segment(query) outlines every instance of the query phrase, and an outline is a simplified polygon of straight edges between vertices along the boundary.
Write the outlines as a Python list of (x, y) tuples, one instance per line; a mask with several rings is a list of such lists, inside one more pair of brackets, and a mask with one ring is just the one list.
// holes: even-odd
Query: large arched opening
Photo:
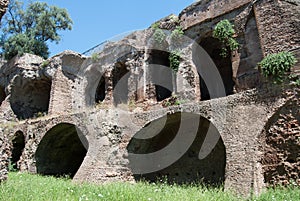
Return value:
[[(203, 39), (199, 42), (199, 44), (208, 54), (213, 61), (217, 68), (223, 82), (226, 95), (230, 95), (233, 94), (234, 84), (233, 78), (233, 74), (231, 58), (231, 54), (229, 50), (225, 56), (222, 55), (222, 48), (225, 46), (217, 39), (212, 37), (208, 37)], [(199, 73), (200, 81), (200, 86), (201, 100), (207, 100), (211, 99), (206, 83), (205, 83), (203, 78)], [(209, 66), (199, 66), (201, 69), (201, 71), (205, 71)], [(212, 77), (209, 79), (213, 79), (214, 75), (208, 75)], [(220, 86), (215, 86), (218, 87)]]
[(25, 80), (19, 77), (14, 80), (13, 88), (12, 86), (11, 93), (10, 102), (12, 110), (16, 115), (18, 119), (26, 119), (40, 116), (46, 114), (48, 110), (50, 98), (51, 86), (52, 83), (50, 79), (46, 78), (37, 80)]
[[(173, 162), (169, 166), (159, 170), (144, 174), (134, 174), (135, 180), (144, 180), (152, 182), (158, 181), (162, 179), (166, 179), (171, 183), (185, 184), (192, 183), (202, 183), (212, 185), (222, 185), (225, 179), (226, 154), (224, 144), (216, 127), (207, 119), (196, 114), (186, 113), (175, 113), (154, 121), (147, 125), (134, 135), (127, 147), (129, 158), (129, 168), (134, 169), (140, 161), (138, 161), (130, 154), (147, 154), (158, 153), (172, 143), (176, 143), (177, 148), (184, 146), (187, 138), (183, 137), (181, 141), (176, 141), (176, 136), (183, 125), (186, 129), (194, 126), (192, 125), (198, 125), (195, 130), (196, 134), (192, 140), (190, 145), (177, 161)], [(208, 136), (208, 130), (210, 130), (210, 134), (215, 135), (216, 139), (215, 144), (211, 146), (211, 150), (206, 157), (200, 159), (199, 155), (201, 147), (210, 145), (205, 143), (205, 140)], [(157, 164), (157, 167), (161, 165), (162, 161), (166, 160), (179, 150), (170, 150), (169, 154), (160, 154), (156, 159), (150, 162)], [(141, 139), (141, 137), (150, 135), (154, 137), (146, 139)], [(187, 129), (183, 135), (189, 136), (190, 130)]]
[(14, 169), (16, 170), (19, 169), (18, 165), (18, 161), (19, 161), (22, 155), (23, 151), (25, 147), (25, 137), (22, 131), (17, 131), (14, 135), (12, 139), (12, 152), (11, 159), (10, 161), (13, 168)]
[(62, 123), (55, 126), (48, 131), (43, 138), (39, 144), (35, 155), (36, 163), (37, 173), (42, 175), (65, 176), (69, 176), (73, 178), (80, 167), (86, 155), (88, 147), (87, 139), (83, 135), (73, 124), (66, 123)]

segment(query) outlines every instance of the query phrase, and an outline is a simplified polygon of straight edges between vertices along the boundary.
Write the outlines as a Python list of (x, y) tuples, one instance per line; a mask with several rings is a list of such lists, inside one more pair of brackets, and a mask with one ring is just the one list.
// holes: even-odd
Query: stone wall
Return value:
[(265, 129), (263, 133), (263, 141), (265, 142), (264, 149), (264, 158), (263, 156), (262, 161), (264, 176), (264, 181), (269, 185), (275, 186), (278, 185), (284, 185), (293, 184), (300, 185), (300, 155), (299, 151), (300, 147), (300, 120), (299, 103), (300, 105), (299, 89), (294, 89), (287, 92), (290, 97), (289, 101), (281, 107), (278, 110), (270, 119), (266, 125)]
[(290, 51), (296, 49), (300, 47), (300, 9), (300, 0), (260, 0), (255, 5), (255, 14), (257, 21), (258, 28), (263, 51), (264, 55), (272, 53), (276, 53), (282, 51)]
[[(284, 96), (281, 89), (271, 86), (260, 86), (258, 71), (255, 67), (258, 61), (271, 49), (281, 50), (282, 38), (287, 39), (296, 29), (291, 24), (297, 21), (297, 12), (293, 7), (291, 15), (286, 12), (287, 1), (245, 1), (225, 1), (218, 0), (197, 2), (183, 11), (180, 17), (186, 36), (175, 42), (169, 37), (161, 44), (155, 43), (154, 30), (150, 29), (133, 33), (117, 42), (108, 42), (101, 51), (90, 57), (67, 51), (45, 61), (42, 58), (26, 54), (15, 58), (0, 68), (0, 126), (0, 138), (2, 157), (0, 161), (0, 171), (5, 179), (10, 150), (19, 150), (18, 145), (8, 141), (16, 134), (24, 134), (25, 148), (15, 166), (20, 170), (47, 175), (58, 175), (69, 174), (77, 181), (92, 181), (98, 183), (113, 181), (134, 181), (143, 178), (154, 181), (156, 177), (166, 177), (179, 183), (204, 181), (209, 184), (224, 184), (226, 188), (244, 195), (257, 194), (268, 184), (285, 182), (291, 178), (297, 180), (299, 158), (295, 151), (299, 146), (294, 139), (299, 137), (297, 109), (299, 105), (299, 97)], [(240, 44), (240, 49), (225, 58), (220, 58), (220, 42), (212, 37), (212, 29), (220, 20), (227, 18), (236, 25), (237, 39)], [(279, 19), (270, 17), (269, 10), (274, 7), (276, 12), (282, 8), (287, 16), (292, 19), (280, 33), (284, 35), (273, 40), (262, 38), (272, 36), (269, 32), (270, 24)], [(169, 54), (176, 47), (182, 50), (178, 72), (174, 75), (170, 68)], [(159, 22), (161, 27), (173, 29), (175, 25), (168, 17)], [(151, 154), (169, 147), (174, 142), (176, 148), (159, 156)], [(165, 168), (140, 174), (137, 170), (154, 166)], [(295, 36), (286, 46), (287, 50), (299, 47)], [(81, 156), (74, 167), (72, 161), (77, 153)], [(213, 93), (204, 88), (205, 84), (213, 88)], [(179, 125), (187, 125), (185, 131), (180, 131)], [(142, 158), (141, 154), (149, 154), (150, 159)], [(46, 116), (35, 115), (39, 112), (45, 112)], [(174, 154), (184, 154), (174, 159)], [(280, 146), (275, 143), (284, 141)], [(168, 159), (175, 160), (167, 164)], [(149, 141), (144, 140), (153, 135)], [(215, 135), (210, 137), (209, 131)], [(66, 158), (62, 164), (62, 156)], [(215, 81), (218, 76), (220, 83)], [(206, 50), (201, 50), (200, 45)], [(244, 90), (255, 87), (248, 91)]]
[[(9, 144), (6, 137), (3, 133), (3, 131), (0, 131), (0, 183), (5, 180), (7, 179), (7, 177), (8, 157), (10, 152), (9, 151)], [(2, 17), (5, 14), (7, 7), (9, 3), (9, 0), (0, 0), (0, 22)], [(5, 91), (4, 87), (0, 85), (0, 107), (5, 98), (6, 98)], [(1, 60), (1, 64), (2, 66), (2, 62)], [(0, 111), (1, 113), (3, 112), (1, 111)]]

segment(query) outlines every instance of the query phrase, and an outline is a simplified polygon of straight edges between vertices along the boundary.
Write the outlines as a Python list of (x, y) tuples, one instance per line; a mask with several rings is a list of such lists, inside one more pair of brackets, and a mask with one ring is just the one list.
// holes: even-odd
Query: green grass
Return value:
[[(59, 179), (51, 177), (43, 177), (36, 175), (31, 175), (23, 173), (9, 173), (9, 180), (0, 185), (0, 200), (7, 201), (13, 200), (16, 201), (31, 200), (36, 201), (43, 200), (52, 201), (57, 200), (61, 201), (98, 200), (103, 200), (107, 201), (111, 200), (116, 201), (122, 200), (135, 201), (133, 200), (142, 201), (163, 201), (167, 200), (174, 201), (184, 201), (189, 200), (194, 201), (201, 200), (208, 201), (225, 200), (223, 201), (241, 200), (241, 198), (235, 197), (230, 193), (219, 189), (210, 189), (203, 187), (195, 186), (188, 186), (168, 185), (163, 183), (159, 184), (139, 183), (135, 184), (125, 183), (114, 183), (102, 185), (82, 184), (76, 184), (67, 179)], [(254, 200), (300, 200), (300, 188), (293, 188), (283, 189), (271, 190)]]

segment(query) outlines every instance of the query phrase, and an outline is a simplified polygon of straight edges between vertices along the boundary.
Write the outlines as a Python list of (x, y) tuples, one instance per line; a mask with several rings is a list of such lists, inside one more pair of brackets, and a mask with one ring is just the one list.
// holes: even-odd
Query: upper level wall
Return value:
[(232, 11), (237, 9), (251, 2), (253, 0), (206, 0), (204, 1), (200, 1), (190, 6), (183, 10), (180, 14), (180, 20), (182, 21), (181, 25), (182, 25), (184, 29), (186, 29), (195, 25), (201, 23), (210, 19), (213, 19)]
[(285, 0), (280, 1), (278, 0), (261, 0), (256, 3), (254, 7), (255, 14), (261, 42), (264, 55), (265, 56), (268, 54), (283, 51), (289, 51), (300, 47), (300, 1), (298, 0), (291, 1)]

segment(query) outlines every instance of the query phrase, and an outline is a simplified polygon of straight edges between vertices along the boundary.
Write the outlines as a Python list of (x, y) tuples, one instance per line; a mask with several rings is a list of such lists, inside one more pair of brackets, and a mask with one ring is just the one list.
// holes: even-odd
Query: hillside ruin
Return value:
[[(258, 194), (267, 186), (279, 184), (285, 185), (294, 180), (300, 186), (300, 134), (299, 87), (287, 85), (277, 86), (265, 79), (261, 74), (257, 65), (267, 54), (283, 51), (292, 52), (300, 61), (300, 2), (296, 0), (208, 0), (197, 2), (186, 8), (177, 16), (171, 15), (155, 23), (168, 37), (177, 26), (183, 27), (184, 37), (175, 42), (170, 37), (160, 44), (155, 43), (154, 28), (134, 32), (118, 41), (111, 41), (91, 51), (90, 55), (84, 55), (70, 51), (66, 51), (46, 60), (34, 55), (27, 54), (17, 56), (0, 67), (0, 180), (6, 179), (9, 161), (14, 168), (26, 172), (57, 176), (70, 175), (75, 181), (88, 181), (98, 183), (117, 181), (136, 181), (143, 179), (151, 182), (165, 177), (170, 182), (182, 183), (203, 182), (210, 185), (223, 185), (227, 188), (244, 195)], [(239, 49), (231, 52), (225, 57), (220, 56), (222, 45), (213, 35), (213, 27), (223, 19), (227, 19), (234, 24)], [(181, 50), (179, 67), (175, 74), (170, 67), (170, 54), (175, 47)], [(296, 75), (300, 76), (300, 66), (298, 62), (291, 71)]]

